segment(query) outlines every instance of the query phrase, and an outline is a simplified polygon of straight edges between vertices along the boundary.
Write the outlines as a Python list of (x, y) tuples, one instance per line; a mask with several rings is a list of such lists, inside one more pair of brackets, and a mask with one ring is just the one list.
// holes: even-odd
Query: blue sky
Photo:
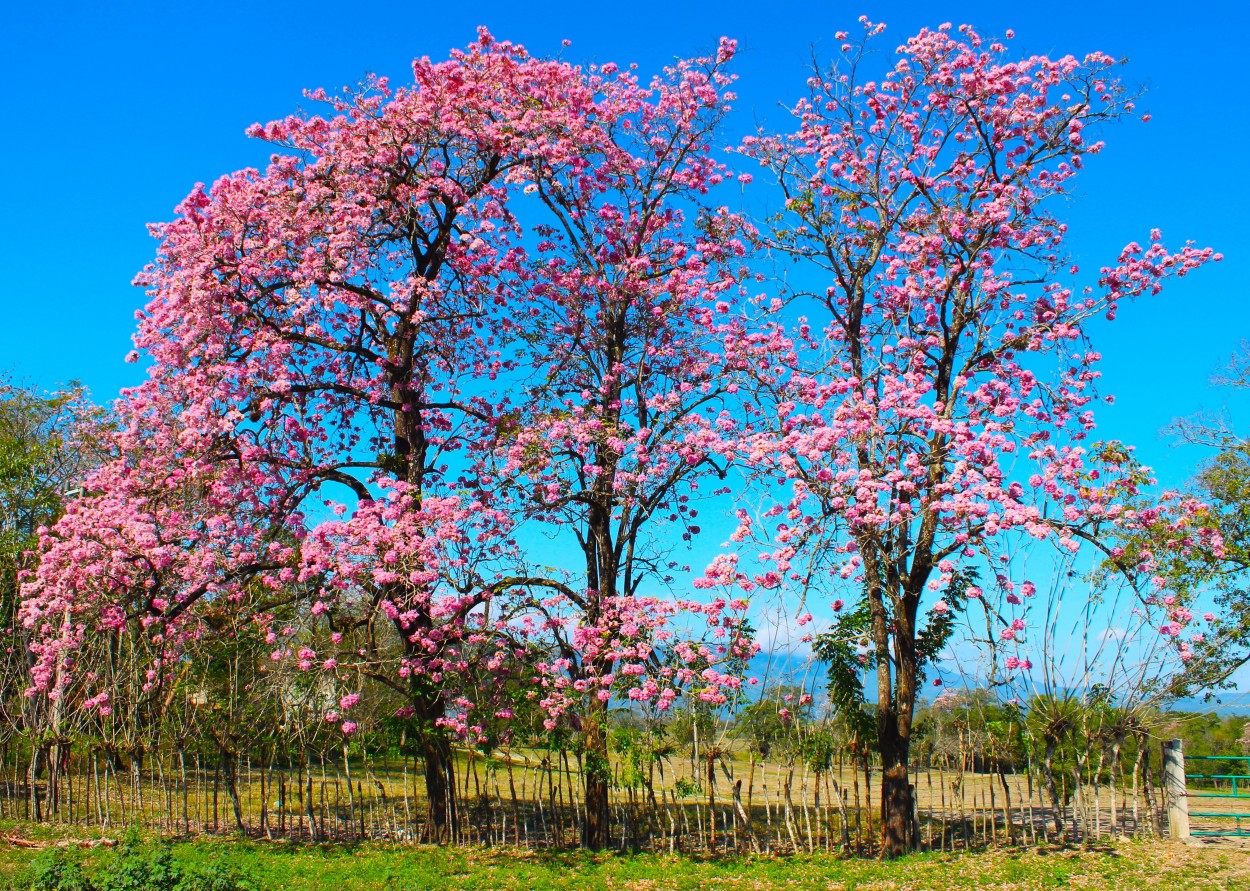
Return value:
[(1068, 211), (1076, 257), (1090, 271), (1157, 225), (1172, 243), (1188, 237), (1225, 252), (1226, 262), (1123, 311), (1118, 322), (1095, 329), (1095, 346), (1105, 354), (1105, 391), (1117, 394), (1117, 405), (1100, 413), (1102, 434), (1134, 442), (1167, 484), (1183, 481), (1202, 455), (1168, 446), (1158, 432), (1173, 416), (1220, 407), (1223, 397), (1206, 385), (1210, 373), (1250, 331), (1244, 284), (1250, 279), (1250, 188), (1243, 168), (1250, 129), (1245, 116), (1237, 41), (1250, 24), (1243, 4), (1138, 2), (1005, 4), (997, 3), (768, 2), (595, 4), (489, 2), (429, 5), (399, 0), (384, 7), (311, 1), (299, 3), (27, 3), (10, 7), (0, 39), (7, 124), (0, 142), (0, 166), (9, 176), (0, 193), (0, 366), (41, 387), (78, 377), (103, 401), (142, 372), (122, 363), (141, 294), (128, 283), (154, 252), (144, 224), (166, 218), (191, 185), (266, 159), (265, 148), (242, 134), (248, 124), (284, 115), (299, 107), (303, 88), (354, 83), (368, 70), (403, 79), (414, 55), (439, 56), (470, 41), (478, 23), (541, 54), (561, 53), (571, 61), (638, 61), (644, 70), (709, 49), (722, 33), (740, 39), (737, 130), (784, 117), (779, 105), (799, 97), (811, 51), (827, 59), (838, 29), (853, 30), (860, 13), (886, 23), (897, 41), (923, 25), (967, 21), (994, 35), (1014, 27), (1018, 51), (1080, 54), (1095, 48), (1129, 58), (1124, 79), (1150, 87), (1142, 107), (1154, 116), (1152, 123), (1124, 122), (1106, 134), (1110, 147), (1086, 172)]

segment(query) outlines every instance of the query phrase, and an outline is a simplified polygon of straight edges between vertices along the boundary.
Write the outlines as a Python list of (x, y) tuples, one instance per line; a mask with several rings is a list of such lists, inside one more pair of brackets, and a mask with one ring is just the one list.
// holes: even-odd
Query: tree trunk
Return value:
[[(427, 804), (424, 840), (436, 844), (454, 842), (458, 836), (459, 826), (453, 754), (447, 732), (439, 723), (446, 716), (446, 705), (440, 691), (428, 689), (414, 674), (410, 682), (410, 695), (419, 734), (418, 750), (423, 762)], [(409, 641), (408, 654), (418, 656), (415, 646)]]
[(893, 615), (887, 611), (881, 577), (869, 567), (866, 573), (877, 664), (878, 695), (877, 712), (878, 749), (882, 765), (880, 804), (883, 857), (894, 858), (913, 850), (915, 846), (913, 791), (910, 782), (908, 765), (918, 670), (915, 634), (915, 622), (919, 595), (905, 594), (901, 597), (892, 597)]
[(910, 741), (896, 732), (881, 738), (882, 777), (880, 790), (882, 830), (882, 852), (885, 857), (897, 857), (914, 849), (915, 843), (913, 828), (913, 793), (909, 778), (908, 761)]
[(421, 753), (423, 758), (427, 804), (427, 841), (442, 844), (453, 840), (458, 830), (458, 818), (455, 796), (454, 763), (449, 742), (440, 735), (425, 734), (421, 746)]
[(607, 704), (596, 698), (592, 699), (590, 708), (583, 727), (584, 818), (582, 823), (581, 842), (583, 847), (592, 850), (601, 850), (607, 847), (610, 841), (609, 776), (608, 742), (606, 732)]
[[(219, 745), (219, 761), (226, 781), (227, 791), (231, 801), (236, 830), (242, 835), (246, 832), (238, 788), (236, 766), (236, 755), (232, 750), (223, 745)], [(137, 758), (132, 764), (137, 768), (138, 764)]]
[(42, 821), (41, 804), (38, 792), (38, 781), (43, 769), (42, 764), (43, 747), (36, 743), (32, 745), (30, 761), (28, 772), (28, 806), (27, 819), (37, 822)]
[(1064, 822), (1061, 802), (1054, 775), (1053, 766), (1054, 757), (1058, 741), (1048, 736), (1043, 761), (1043, 775), (1047, 792), (1050, 800), (1057, 841), (1062, 842), (1064, 835)]

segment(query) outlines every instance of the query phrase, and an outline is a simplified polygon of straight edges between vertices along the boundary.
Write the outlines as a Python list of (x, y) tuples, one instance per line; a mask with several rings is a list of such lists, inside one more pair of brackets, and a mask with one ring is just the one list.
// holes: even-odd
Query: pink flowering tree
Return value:
[(1198, 266), (1213, 253), (1188, 246), (1170, 253), (1154, 231), (1146, 245), (1130, 244), (1085, 287), (1063, 253), (1066, 228), (1051, 212), (1089, 156), (1099, 153), (1099, 126), (1132, 111), (1132, 99), (1114, 79), (1109, 55), (1019, 58), (969, 28), (924, 30), (899, 46), (891, 62), (865, 51), (884, 28), (865, 21), (862, 41), (844, 40), (842, 61), (811, 76), (809, 95), (794, 108), (795, 132), (751, 137), (741, 147), (778, 183), (785, 207), (766, 244), (800, 264), (772, 308), (774, 317), (738, 346), (755, 357), (760, 396), (770, 402), (775, 429), (755, 441), (753, 457), (769, 476), (785, 478), (789, 491), (773, 512), (770, 584), (792, 583), (814, 592), (849, 584), (864, 602), (864, 667), (875, 674), (876, 732), (884, 772), (881, 801), (884, 851), (895, 856), (914, 844), (907, 762), (926, 631), (950, 605), (939, 599), (922, 612), (923, 598), (943, 592), (973, 566), (987, 567), (984, 585), (965, 584), (962, 599), (992, 599), (1000, 638), (1024, 645), (1033, 580), (1012, 576), (1010, 543), (1035, 537), (1075, 550), (1093, 522), (1116, 518), (1125, 491), (1113, 469), (1090, 459), (1098, 353), (1088, 346), (1088, 322)]
[[(730, 319), (728, 261), (740, 253), (733, 216), (699, 202), (726, 174), (710, 157), (710, 135), (724, 108), (728, 43), (713, 57), (680, 64), (646, 88), (627, 70), (541, 61), (482, 32), (478, 43), (443, 63), (414, 62), (414, 86), (394, 90), (381, 78), (337, 97), (314, 91), (328, 116), (292, 117), (250, 130), (276, 149), (266, 170), (242, 170), (191, 192), (172, 223), (155, 226), (159, 259), (137, 279), (149, 292), (135, 344), (152, 362), (149, 380), (125, 396), (117, 459), (96, 472), (64, 521), (44, 533), (42, 566), (26, 590), (23, 619), (37, 636), (33, 694), (72, 700), (106, 719), (124, 695), (97, 666), (115, 637), (149, 654), (139, 693), (160, 692), (192, 650), (224, 628), (245, 627), (269, 648), (269, 677), (292, 673), (323, 698), (322, 725), (351, 735), (365, 681), (402, 695), (423, 756), (431, 838), (446, 839), (455, 827), (453, 738), (486, 744), (512, 711), (503, 696), (525, 677), (551, 722), (574, 723), (586, 741), (588, 846), (607, 844), (606, 708), (613, 696), (663, 710), (679, 692), (722, 701), (740, 681), (725, 668), (749, 654), (743, 602), (694, 603), (645, 595), (643, 579), (667, 574), (673, 561), (643, 533), (656, 518), (669, 517), (689, 536), (698, 532), (692, 493), (732, 455), (731, 390), (719, 352)], [(584, 582), (536, 571), (518, 556), (513, 532), (521, 521), (572, 530), (586, 559)]]
[[(190, 194), (173, 222), (152, 227), (161, 244), (157, 261), (138, 277), (151, 300), (141, 314), (135, 345), (151, 359), (150, 381), (126, 396), (123, 457), (90, 480), (88, 497), (44, 539), (44, 565), (27, 591), (25, 622), (38, 631), (36, 688), (58, 694), (84, 675), (76, 654), (102, 630), (144, 634), (170, 650), (153, 668), (157, 684), (176, 659), (178, 643), (207, 633), (217, 610), (247, 616), (268, 639), (276, 662), (323, 673), (330, 683), (368, 677), (404, 691), (422, 742), (432, 836), (444, 838), (454, 817), (449, 705), (469, 659), (495, 660), (492, 560), (506, 549), (507, 521), (490, 508), (491, 493), (469, 478), (494, 417), (488, 383), (501, 369), (502, 282), (518, 262), (509, 199), (537, 166), (569, 164), (594, 91), (572, 65), (541, 61), (482, 32), (477, 43), (445, 62), (415, 61), (413, 86), (393, 90), (383, 78), (341, 95), (309, 94), (327, 106), (327, 116), (292, 117), (250, 130), (276, 147), (267, 169), (238, 171)], [(326, 717), (350, 734), (352, 692), (327, 703)], [(280, 620), (278, 605), (299, 602), (302, 622)], [(88, 677), (81, 698), (99, 708)]]
[(566, 160), (541, 159), (532, 166), (531, 198), (544, 212), (533, 250), (516, 277), (516, 390), (525, 394), (496, 426), (501, 476), (511, 481), (515, 515), (568, 541), (581, 560), (572, 574), (531, 571), (533, 624), (550, 636), (552, 657), (540, 666), (541, 698), (550, 726), (563, 721), (579, 731), (585, 778), (584, 845), (598, 849), (609, 843), (607, 712), (611, 698), (665, 710), (680, 692), (722, 703), (741, 680), (726, 664), (748, 653), (743, 604), (716, 598), (703, 604), (660, 596), (682, 568), (674, 552), (699, 532), (699, 497), (720, 486), (742, 422), (731, 369), (720, 346), (737, 324), (731, 305), (741, 255), (740, 220), (704, 197), (728, 176), (712, 155), (712, 140), (732, 95), (724, 68), (733, 53), (733, 42), (723, 40), (716, 55), (680, 63), (643, 86), (632, 71), (605, 65), (589, 72), (597, 127)]

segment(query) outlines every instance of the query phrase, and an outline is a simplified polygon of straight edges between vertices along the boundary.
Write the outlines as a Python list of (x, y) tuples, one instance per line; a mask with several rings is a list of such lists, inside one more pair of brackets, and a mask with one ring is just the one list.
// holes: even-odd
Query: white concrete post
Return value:
[(1185, 768), (1182, 740), (1174, 739), (1163, 742), (1163, 762), (1164, 782), (1167, 798), (1169, 830), (1170, 837), (1175, 840), (1186, 841), (1190, 840), (1190, 827), (1188, 801), (1186, 789)]

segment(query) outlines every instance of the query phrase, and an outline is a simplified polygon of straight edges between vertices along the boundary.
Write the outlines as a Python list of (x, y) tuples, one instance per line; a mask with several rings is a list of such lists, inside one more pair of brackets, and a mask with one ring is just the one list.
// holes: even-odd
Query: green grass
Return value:
[[(891, 863), (830, 857), (748, 858), (701, 861), (687, 857), (655, 855), (593, 855), (579, 852), (541, 853), (496, 849), (451, 849), (377, 844), (329, 847), (204, 839), (173, 843), (173, 859), (193, 869), (226, 863), (264, 891), (559, 891), (843, 891), (924, 891), (928, 889), (1098, 889), (1168, 891), (1250, 888), (1250, 852), (1234, 849), (1203, 849), (1164, 843), (1129, 843), (1094, 850), (998, 851), (954, 855), (920, 854)], [(29, 865), (39, 851), (0, 841), (0, 889), (29, 889)], [(98, 846), (81, 852), (89, 873), (103, 870), (116, 851)], [(6, 827), (0, 835), (16, 835)], [(54, 841), (47, 833), (40, 841)]]

